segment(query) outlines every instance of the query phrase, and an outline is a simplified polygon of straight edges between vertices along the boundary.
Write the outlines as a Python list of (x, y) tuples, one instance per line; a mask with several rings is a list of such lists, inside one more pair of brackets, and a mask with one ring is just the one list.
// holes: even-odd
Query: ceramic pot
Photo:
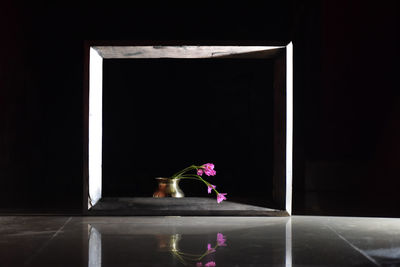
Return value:
[(158, 183), (158, 187), (156, 191), (154, 192), (153, 197), (159, 198), (166, 197), (182, 198), (184, 195), (183, 191), (180, 189), (179, 184), (180, 179), (172, 179), (168, 178), (158, 177), (156, 179)]

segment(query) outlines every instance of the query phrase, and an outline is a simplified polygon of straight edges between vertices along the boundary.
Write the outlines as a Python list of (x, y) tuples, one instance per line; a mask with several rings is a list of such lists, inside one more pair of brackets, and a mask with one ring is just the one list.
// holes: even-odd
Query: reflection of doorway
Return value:
[[(193, 219), (189, 218), (183, 219), (169, 218), (168, 222), (154, 220), (146, 225), (151, 227), (140, 227), (134, 223), (127, 223), (119, 224), (117, 229), (112, 223), (94, 223), (88, 224), (88, 267), (95, 267), (121, 265), (134, 261), (138, 266), (158, 266), (161, 262), (163, 266), (194, 266), (198, 262), (212, 261), (230, 266), (253, 264), (257, 263), (261, 266), (278, 264), (288, 267), (292, 266), (292, 225), (291, 218), (279, 218), (279, 223), (256, 218), (243, 218), (243, 222), (226, 223), (222, 217), (220, 222), (213, 219), (201, 218), (196, 218), (196, 227), (190, 227), (193, 223)], [(259, 262), (249, 262), (250, 258)], [(151, 226), (153, 222), (158, 230)]]
[[(85, 192), (89, 192), (90, 199), (89, 208), (102, 198), (143, 197), (150, 194), (154, 188), (154, 177), (171, 174), (178, 169), (194, 163), (199, 164), (207, 162), (211, 154), (219, 172), (215, 179), (223, 192), (229, 192), (229, 199), (238, 202), (290, 211), (291, 201), (287, 199), (291, 194), (291, 158), (286, 127), (288, 112), (286, 85), (287, 72), (285, 60), (290, 49), (285, 47), (256, 46), (216, 47), (144, 47), (92, 46), (90, 50), (90, 76), (88, 152), (88, 172)], [(181, 186), (194, 197), (206, 196), (201, 185), (193, 183), (186, 183)], [(186, 145), (194, 140), (205, 141), (212, 148), (198, 149)], [(171, 132), (167, 130), (171, 125), (175, 128), (181, 126), (192, 131)], [(210, 118), (206, 123), (189, 121), (193, 118)], [(169, 153), (175, 149), (184, 153)], [(169, 58), (162, 58), (162, 52)], [(128, 205), (136, 205), (134, 201)]]

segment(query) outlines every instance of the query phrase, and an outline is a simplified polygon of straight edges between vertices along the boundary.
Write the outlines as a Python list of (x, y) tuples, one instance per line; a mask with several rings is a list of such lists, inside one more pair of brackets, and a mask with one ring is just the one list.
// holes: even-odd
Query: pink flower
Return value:
[(214, 176), (216, 175), (216, 171), (214, 169), (214, 164), (210, 163), (205, 163), (207, 164), (202, 165), (203, 170), (204, 168), (204, 173), (208, 176)]
[(216, 251), (215, 249), (211, 247), (211, 244), (208, 244), (207, 249), (209, 253), (212, 253)]
[(223, 201), (224, 200), (226, 200), (225, 194), (226, 195), (228, 194), (226, 193), (219, 193), (217, 196), (217, 203), (219, 203)]
[(206, 169), (212, 169), (210, 170), (214, 169), (215, 165), (214, 167), (214, 164), (210, 163), (207, 163), (202, 166)]
[(214, 176), (216, 175), (216, 171), (214, 169), (214, 164), (210, 163), (206, 163), (201, 166), (200, 167), (197, 171), (197, 175), (202, 176), (204, 172), (207, 176)]
[(214, 189), (217, 187), (215, 185), (209, 184), (208, 187), (208, 194), (210, 194), (213, 188)]
[(218, 246), (228, 246), (224, 243), (226, 242), (225, 236), (224, 238), (223, 234), (219, 233), (217, 235), (217, 242)]
[(205, 171), (206, 175), (209, 176), (215, 176), (216, 175), (216, 171), (214, 170), (209, 170), (207, 174), (207, 171)]
[(210, 267), (215, 267), (216, 265), (217, 264), (213, 261), (211, 261), (207, 263), (203, 266)]
[(200, 262), (199, 261), (196, 265), (196, 267), (200, 267), (204, 265)]

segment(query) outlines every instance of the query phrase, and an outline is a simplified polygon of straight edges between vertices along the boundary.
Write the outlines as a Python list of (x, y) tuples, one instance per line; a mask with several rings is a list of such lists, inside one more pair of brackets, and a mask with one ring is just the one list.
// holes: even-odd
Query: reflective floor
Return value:
[(400, 266), (400, 219), (378, 218), (324, 217), (293, 216), (289, 217), (88, 217), (2, 216), (0, 220), (0, 266), (86, 266), (90, 267), (123, 266), (228, 266), (232, 267), (239, 266)]

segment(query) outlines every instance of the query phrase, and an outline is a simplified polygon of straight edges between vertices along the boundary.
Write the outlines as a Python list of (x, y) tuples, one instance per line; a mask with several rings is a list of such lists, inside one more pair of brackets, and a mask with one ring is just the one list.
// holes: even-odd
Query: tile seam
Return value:
[(356, 246), (354, 245), (344, 237), (331, 227), (331, 226), (326, 224), (327, 227), (333, 232), (341, 239), (345, 242), (351, 247), (366, 258), (371, 262), (377, 266), (379, 266), (381, 267), (382, 265), (378, 263), (378, 262), (363, 251)]
[(41, 246), (31, 257), (27, 259), (24, 263), (25, 266), (30, 264), (29, 263), (39, 254), (40, 254), (43, 249), (58, 235), (67, 224), (71, 221), (72, 217), (69, 217), (57, 231)]

